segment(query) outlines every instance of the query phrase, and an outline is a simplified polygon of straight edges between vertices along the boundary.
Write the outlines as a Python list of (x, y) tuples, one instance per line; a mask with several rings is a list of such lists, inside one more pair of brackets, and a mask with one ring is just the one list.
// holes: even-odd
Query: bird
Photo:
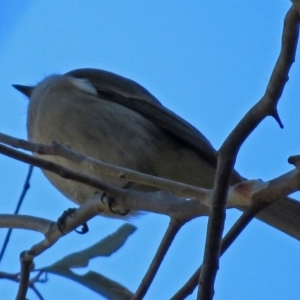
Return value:
[[(55, 141), (64, 145), (80, 153), (104, 162), (112, 164), (155, 176), (209, 189), (213, 187), (217, 163), (217, 152), (207, 138), (197, 129), (182, 118), (167, 108), (143, 86), (132, 80), (105, 70), (86, 68), (72, 70), (64, 74), (56, 74), (48, 76), (34, 86), (12, 85), (29, 99), (27, 117), (27, 133), (29, 141), (51, 145)], [(255, 217), (300, 241), (300, 202), (290, 198), (283, 198), (262, 211)], [(53, 173), (43, 170), (46, 177), (61, 193), (71, 200), (80, 205), (86, 202), (96, 192), (94, 188), (87, 185), (63, 178)], [(46, 155), (45, 158), (73, 170), (110, 183), (118, 187), (146, 191), (148, 187), (111, 176), (97, 173), (90, 169), (84, 169), (79, 165), (62, 157)], [(231, 179), (231, 186), (245, 179), (234, 169)], [(103, 214), (107, 216), (112, 216), (113, 212), (108, 209)]]

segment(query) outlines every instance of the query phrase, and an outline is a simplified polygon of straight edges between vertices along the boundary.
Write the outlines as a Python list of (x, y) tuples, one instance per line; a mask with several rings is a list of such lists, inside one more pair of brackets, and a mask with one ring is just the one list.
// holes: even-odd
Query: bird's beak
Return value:
[(12, 86), (20, 92), (29, 98), (31, 95), (34, 89), (34, 87), (32, 86), (27, 86), (23, 85), (13, 84)]

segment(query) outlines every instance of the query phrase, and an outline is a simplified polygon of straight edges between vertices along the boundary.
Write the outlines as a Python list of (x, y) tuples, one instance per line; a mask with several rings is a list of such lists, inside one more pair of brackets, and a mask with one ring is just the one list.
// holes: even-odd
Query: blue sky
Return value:
[[(144, 86), (164, 104), (202, 131), (217, 149), (249, 108), (262, 96), (279, 51), (283, 20), (291, 2), (263, 0), (218, 2), (212, 1), (57, 1), (22, 1), (1, 2), (0, 7), (1, 26), (0, 31), (0, 88), (2, 96), (0, 114), (0, 131), (21, 138), (25, 138), (27, 100), (12, 88), (11, 83), (35, 84), (47, 74), (63, 73), (76, 68), (89, 67), (105, 69), (135, 80)], [(260, 222), (255, 220), (248, 227), (221, 260), (220, 269), (216, 282), (216, 299), (298, 299), (300, 291), (300, 275), (299, 242)], [(243, 146), (238, 156), (236, 168), (243, 176), (252, 179), (260, 178), (268, 180), (292, 169), (286, 159), (291, 155), (299, 154), (299, 93), (300, 65), (297, 59), (290, 72), (290, 78), (279, 104), (279, 113), (285, 127), (282, 131), (273, 119), (268, 118), (256, 129)], [(146, 214), (131, 220), (138, 228), (121, 250), (110, 258), (96, 259), (88, 266), (135, 291), (151, 260), (168, 223), (167, 217)], [(167, 299), (186, 281), (202, 260), (207, 218), (201, 218), (188, 223), (177, 237), (145, 299)], [(74, 206), (53, 188), (39, 170), (35, 169), (31, 188), (20, 212), (56, 220), (65, 209)], [(36, 267), (43, 267), (69, 253), (85, 248), (118, 228), (124, 221), (106, 219), (99, 217), (89, 222), (90, 232), (83, 236), (72, 233), (59, 241), (56, 245), (36, 259)], [(13, 212), (25, 178), (28, 166), (0, 155), (0, 191), (1, 213)], [(65, 279), (50, 275), (50, 282), (37, 286), (47, 299), (99, 299), (98, 295)], [(15, 230), (0, 270), (15, 272), (19, 270), (19, 253), (40, 240), (42, 236), (36, 233)], [(2, 280), (0, 284), (0, 293), (7, 299), (13, 299), (16, 292), (16, 284)], [(231, 225), (240, 213), (231, 209), (227, 215), (226, 228)], [(5, 236), (5, 230), (0, 231), (0, 240)], [(29, 299), (37, 299), (30, 291)]]

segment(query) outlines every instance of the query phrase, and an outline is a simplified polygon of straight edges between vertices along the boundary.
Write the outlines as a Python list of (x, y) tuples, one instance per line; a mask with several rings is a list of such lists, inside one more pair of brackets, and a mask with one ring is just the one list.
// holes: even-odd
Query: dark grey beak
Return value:
[(15, 84), (11, 85), (20, 92), (29, 98), (31, 95), (34, 89), (34, 87), (32, 86), (27, 86)]

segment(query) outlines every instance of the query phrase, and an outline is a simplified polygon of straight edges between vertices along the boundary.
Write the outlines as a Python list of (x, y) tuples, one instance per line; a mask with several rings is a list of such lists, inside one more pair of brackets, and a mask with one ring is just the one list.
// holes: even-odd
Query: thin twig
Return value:
[(234, 165), (237, 154), (242, 144), (250, 134), (266, 116), (271, 115), (278, 121), (279, 119), (276, 106), (279, 100), (288, 79), (288, 73), (293, 62), (294, 62), (298, 38), (298, 31), (299, 15), (296, 7), (292, 6), (285, 18), (282, 40), (282, 45), (280, 54), (273, 71), (266, 90), (265, 94), (257, 104), (253, 106), (227, 138), (220, 149), (218, 157), (218, 163), (214, 185), (213, 202), (210, 211), (203, 264), (199, 280), (198, 300), (209, 300), (213, 298), (214, 292), (214, 284), (219, 264), (219, 260), (222, 235), (224, 227), (226, 201), (229, 181)]
[(45, 271), (43, 270), (39, 270), (35, 269), (34, 271), (38, 273), (30, 279), (30, 284), (35, 284), (37, 282), (41, 283), (41, 282), (43, 283), (47, 281), (44, 279), (41, 280), (40, 278), (44, 273), (45, 275)]
[[(33, 277), (30, 279), (29, 284), (29, 288), (31, 288), (35, 293), (40, 300), (44, 300), (43, 296), (42, 295), (36, 287), (35, 284), (36, 282), (43, 283), (47, 282), (47, 280), (41, 280), (40, 278), (42, 274), (43, 276), (44, 272), (45, 271), (40, 271), (42, 270), (36, 272), (38, 273)], [(35, 269), (34, 271), (36, 271)]]
[[(32, 164), (31, 166), (30, 164), (29, 169), (24, 183), (22, 192), (18, 201), (14, 214), (18, 214), (23, 201), (27, 192), (30, 187), (30, 179), (32, 174), (33, 168)], [(7, 246), (13, 229), (12, 228), (8, 229), (8, 230), (4, 241), (2, 247), (0, 254), (0, 262), (1, 262), (5, 252)]]
[[(42, 272), (43, 271), (39, 271), (38, 274), (29, 281), (28, 287), (34, 291), (39, 299), (42, 300), (44, 299), (40, 292), (37, 289), (34, 284), (36, 283), (34, 282), (42, 282), (39, 278)], [(20, 281), (20, 273), (14, 273), (0, 272), (0, 279), (6, 279), (19, 283)]]
[(36, 285), (30, 284), (29, 283), (29, 288), (31, 288), (35, 293), (40, 300), (44, 300), (44, 297), (42, 295), (35, 286)]
[(11, 280), (15, 282), (19, 282), (19, 278), (20, 274), (19, 272), (17, 273), (9, 273), (1, 271), (0, 274), (0, 279), (6, 279)]
[(180, 220), (171, 218), (169, 225), (162, 240), (156, 253), (148, 269), (137, 290), (131, 300), (136, 300), (143, 299), (149, 288), (162, 262), (176, 235), (184, 223)]

